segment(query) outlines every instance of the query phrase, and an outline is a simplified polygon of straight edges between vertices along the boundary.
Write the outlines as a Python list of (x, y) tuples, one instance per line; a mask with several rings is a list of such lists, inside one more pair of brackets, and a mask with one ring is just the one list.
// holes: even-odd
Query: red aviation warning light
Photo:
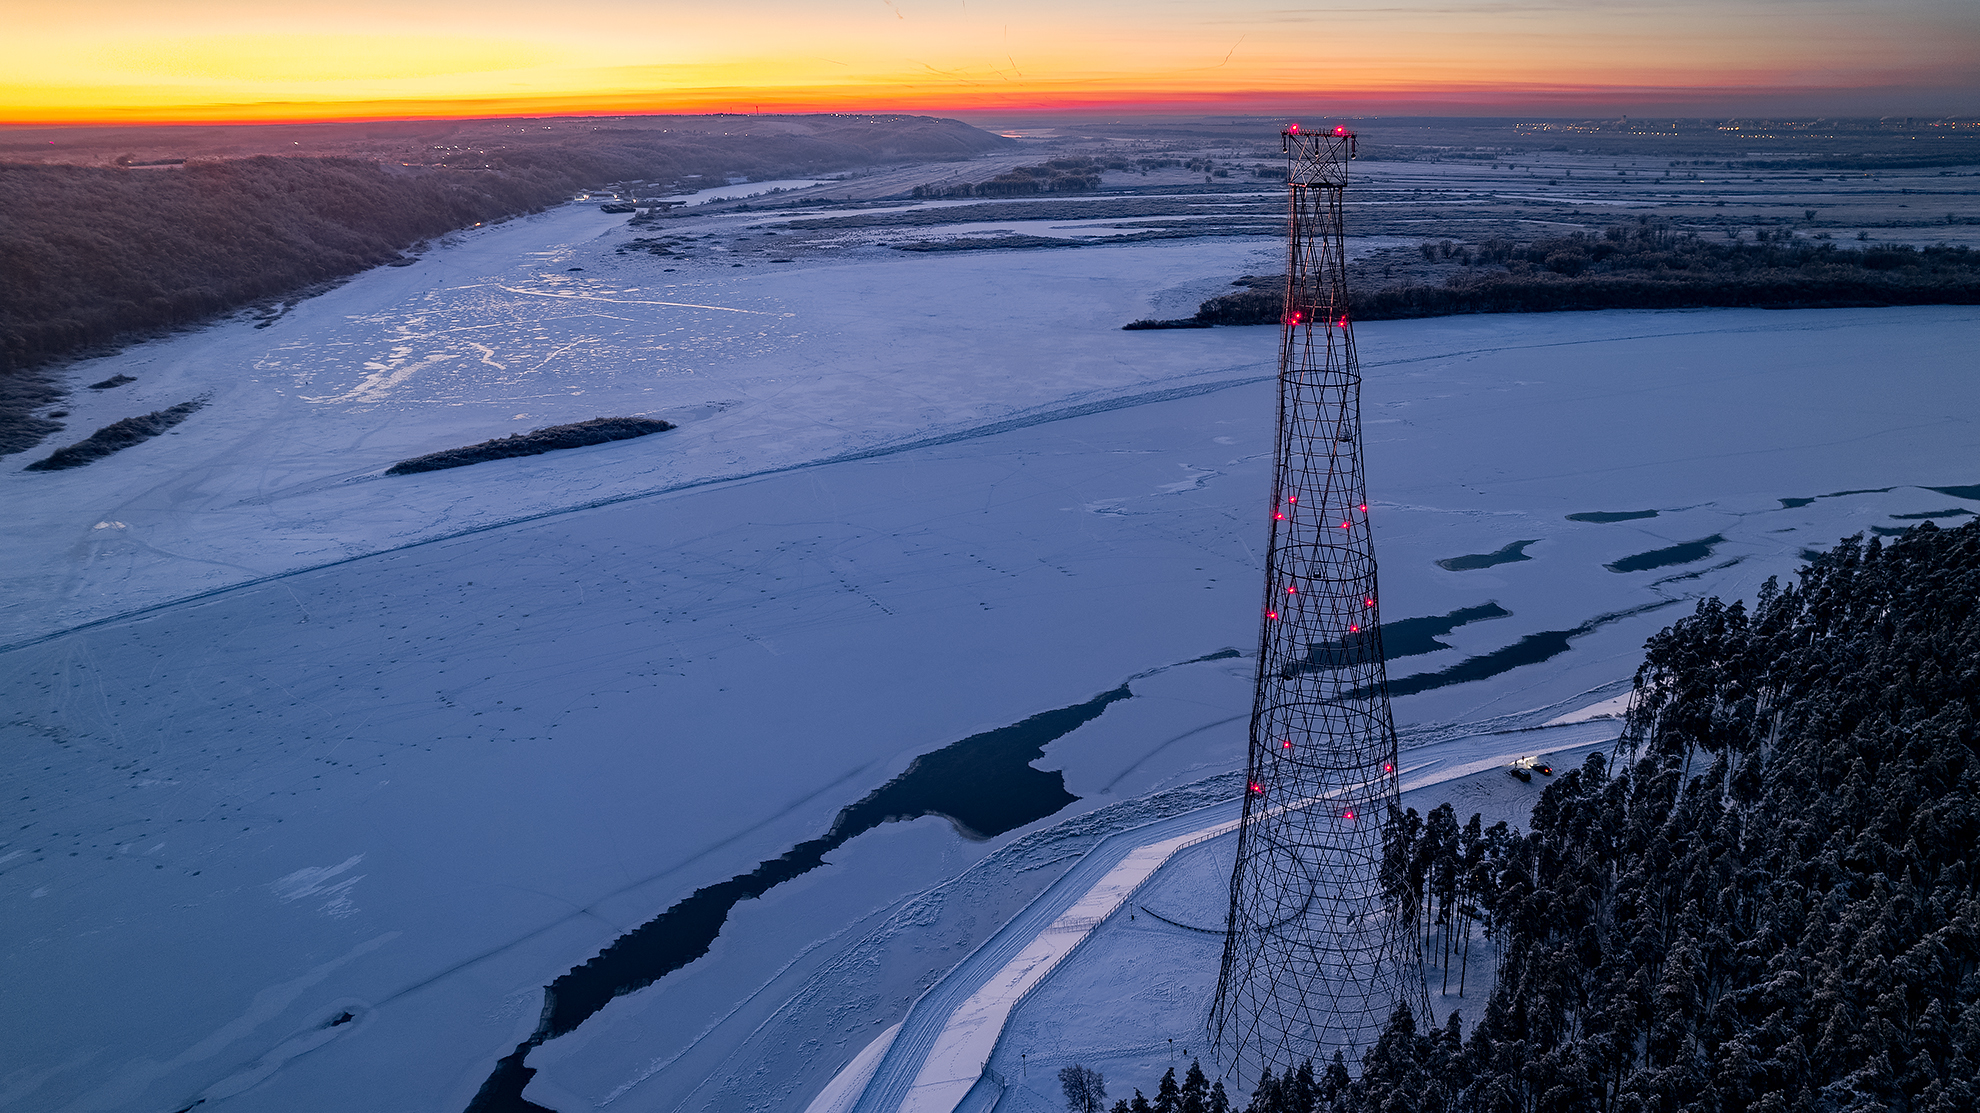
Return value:
[(1263, 795), (1264, 789), (1262, 785), (1256, 781), (1249, 782), (1249, 791), (1255, 795)]
[(1347, 129), (1343, 126), (1337, 126), (1332, 133), (1336, 136), (1347, 136)]
[(1296, 135), (1300, 134), (1300, 125), (1295, 122), (1288, 125), (1287, 133), (1291, 135)]

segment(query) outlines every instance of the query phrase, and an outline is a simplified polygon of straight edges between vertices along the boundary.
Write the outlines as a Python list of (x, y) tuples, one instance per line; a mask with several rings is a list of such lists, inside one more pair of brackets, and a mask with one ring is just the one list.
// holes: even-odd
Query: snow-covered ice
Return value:
[[(777, 856), (929, 749), (1130, 683), (1134, 694), (1047, 749), (1078, 805), (984, 843), (931, 818), (871, 830), (829, 856), (828, 865), (737, 907), (709, 955), (533, 1052), (530, 1096), (560, 1108), (800, 1108), (925, 991), (1106, 836), (1194, 807), (1241, 758), (1250, 684), (1242, 658), (1180, 664), (1253, 642), (1271, 424), (1272, 329), (1119, 332), (1175, 291), (1273, 267), (1277, 244), (1220, 239), (926, 257), (864, 248), (784, 267), (681, 264), (613, 253), (622, 225), (587, 205), (479, 231), (295, 306), (266, 329), (233, 322), (92, 362), (78, 381), (129, 372), (136, 384), (74, 398), (75, 431), (211, 392), (213, 403), (171, 433), (73, 472), (6, 473), (0, 687), (10, 828), (0, 839), (6, 1010), (0, 1109), (459, 1109), (536, 1021), (545, 984), (688, 893)], [(1369, 470), (1388, 621), (1496, 604), (1510, 615), (1458, 624), (1429, 652), (1391, 662), (1393, 679), (1463, 670), (1531, 638), (1551, 659), (1398, 699), (1408, 744), (1426, 746), (1530, 727), (1623, 693), (1645, 637), (1704, 594), (1743, 595), (1844, 533), (1980, 511), (1971, 307), (1872, 310), (1565, 314), (1363, 324)], [(539, 425), (619, 413), (667, 417), (679, 430), (633, 441), (392, 480), (378, 474), (394, 460)], [(1527, 558), (1462, 572), (1435, 563), (1518, 542)], [(1629, 557), (1689, 545), (1705, 556), (1629, 572)], [(1571, 522), (1566, 514), (1651, 511), (1655, 517)]]

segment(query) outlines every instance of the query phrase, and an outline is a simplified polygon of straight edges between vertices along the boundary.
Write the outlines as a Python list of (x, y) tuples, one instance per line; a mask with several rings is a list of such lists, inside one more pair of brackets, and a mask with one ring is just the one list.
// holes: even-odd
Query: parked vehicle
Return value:
[(1534, 756), (1526, 756), (1515, 760), (1508, 768), (1508, 774), (1530, 784), (1532, 776), (1536, 772), (1544, 776), (1552, 776), (1554, 767)]

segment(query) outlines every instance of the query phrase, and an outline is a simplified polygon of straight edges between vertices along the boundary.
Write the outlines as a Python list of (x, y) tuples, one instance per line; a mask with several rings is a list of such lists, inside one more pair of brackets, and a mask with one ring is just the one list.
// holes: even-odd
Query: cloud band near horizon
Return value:
[(555, 10), (508, 0), (332, 3), (303, 0), (278, 14), (234, 0), (144, 6), (131, 0), (21, 0), (14, 31), (16, 63), (0, 81), (0, 121), (31, 124), (152, 123), (760, 111), (893, 111), (967, 114), (1140, 111), (1263, 113), (1327, 108), (1363, 112), (1725, 115), (1758, 112), (1835, 115), (1970, 114), (1980, 110), (1980, 6), (1963, 0), (1649, 2), (1485, 0), (1298, 8), (1243, 0), (1215, 5), (1198, 0), (974, 0), (779, 0), (723, 6), (617, 0)]

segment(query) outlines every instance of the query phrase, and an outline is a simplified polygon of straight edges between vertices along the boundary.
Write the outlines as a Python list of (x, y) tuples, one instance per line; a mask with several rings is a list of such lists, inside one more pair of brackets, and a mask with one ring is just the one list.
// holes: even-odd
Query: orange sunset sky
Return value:
[(339, 0), (136, 2), (129, 0), (8, 0), (7, 67), (0, 74), (0, 120), (15, 123), (110, 123), (720, 111), (901, 111), (983, 115), (1060, 110), (1265, 112), (1323, 104), (1362, 111), (1719, 114), (1971, 114), (1980, 110), (1980, 0), (1363, 0), (1323, 5), (1290, 0), (662, 0), (549, 3), (514, 0)]

